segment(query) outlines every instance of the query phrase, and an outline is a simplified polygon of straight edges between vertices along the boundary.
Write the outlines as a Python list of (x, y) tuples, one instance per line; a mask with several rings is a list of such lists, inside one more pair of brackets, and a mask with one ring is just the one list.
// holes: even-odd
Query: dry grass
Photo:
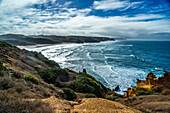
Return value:
[(38, 100), (32, 101), (25, 101), (25, 100), (14, 97), (11, 95), (7, 93), (5, 92), (7, 91), (0, 91), (0, 113), (34, 113), (32, 112), (37, 113), (54, 113), (53, 109), (46, 103), (42, 102)]
[(16, 79), (15, 77), (7, 76), (3, 76), (5, 77), (0, 77), (0, 90), (4, 90), (6, 91), (15, 97), (17, 97), (19, 96), (17, 95), (21, 95), (18, 97), (20, 97), (23, 98), (33, 98), (38, 99), (51, 97), (49, 96), (53, 95), (60, 95), (58, 96), (63, 97), (65, 96), (63, 91), (61, 89), (54, 87), (53, 86), (42, 81), (41, 80), (40, 84), (35, 84), (29, 81), (25, 81), (24, 79)]

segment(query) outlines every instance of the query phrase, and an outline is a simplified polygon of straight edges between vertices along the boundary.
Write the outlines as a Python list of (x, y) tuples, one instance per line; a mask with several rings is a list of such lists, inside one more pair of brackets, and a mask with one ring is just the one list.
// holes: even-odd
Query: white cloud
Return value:
[(94, 9), (99, 10), (106, 10), (104, 11), (111, 10), (119, 9), (123, 8), (123, 10), (125, 10), (131, 7), (134, 7), (132, 8), (137, 7), (135, 6), (142, 3), (140, 2), (133, 2), (131, 3), (126, 0), (127, 1), (113, 0), (103, 0), (101, 1), (94, 1), (94, 4), (93, 5)]
[(2, 0), (2, 2), (0, 4), (0, 10), (1, 8), (0, 13), (6, 13), (15, 12), (15, 10), (19, 8), (23, 8), (24, 6), (33, 4), (42, 2), (43, 1), (45, 0)]
[[(82, 9), (72, 8), (68, 8), (68, 6), (72, 3), (70, 2), (64, 4), (66, 5), (60, 6), (60, 4), (55, 3), (56, 7), (55, 8), (47, 7), (46, 10), (37, 9), (33, 8), (23, 8), (27, 5), (35, 2), (30, 2), (34, 0), (29, 1), (25, 0), (28, 2), (21, 5), (15, 6), (12, 11), (16, 13), (11, 13), (10, 16), (6, 14), (3, 14), (1, 10), (0, 15), (1, 13), (0, 20), (0, 34), (7, 33), (19, 33), (29, 35), (47, 34), (48, 35), (77, 35), (100, 36), (120, 37), (141, 38), (146, 37), (149, 35), (153, 33), (170, 32), (169, 27), (170, 29), (170, 20), (162, 19), (164, 16), (156, 14), (142, 14), (134, 15), (133, 17), (123, 16), (98, 17), (98, 16), (93, 15), (89, 16), (87, 15), (93, 10), (89, 8)], [(124, 4), (118, 6), (122, 8), (122, 10), (128, 6), (129, 5), (122, 5)], [(96, 6), (101, 6), (100, 5), (102, 1), (98, 2), (95, 2)], [(42, 2), (46, 3), (46, 1), (38, 0), (35, 1), (37, 2), (35, 3)], [(109, 2), (104, 2), (103, 5), (110, 2), (108, 0), (104, 0)], [(135, 3), (128, 7), (135, 7)], [(148, 19), (154, 19), (151, 21), (144, 21)], [(0, 9), (4, 6), (6, 6), (1, 4)], [(9, 10), (6, 8), (3, 9), (7, 11)], [(111, 1), (119, 1), (117, 0), (110, 0)], [(102, 6), (102, 9), (107, 9)], [(12, 8), (8, 11), (10, 12)], [(55, 2), (55, 0), (52, 1)], [(55, 11), (58, 10), (60, 11)]]

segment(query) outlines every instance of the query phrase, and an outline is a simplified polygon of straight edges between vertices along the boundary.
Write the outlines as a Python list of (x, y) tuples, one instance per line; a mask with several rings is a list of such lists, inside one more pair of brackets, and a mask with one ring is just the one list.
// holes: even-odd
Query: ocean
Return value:
[(84, 67), (89, 74), (93, 76), (107, 87), (112, 89), (119, 85), (120, 89), (118, 93), (122, 94), (130, 87), (134, 87), (136, 84), (136, 79), (144, 80), (149, 72), (153, 72), (157, 77), (163, 76), (163, 70), (170, 71), (170, 41), (108, 41), (106, 42), (96, 43), (74, 44), (69, 44), (53, 45), (41, 47), (29, 48), (25, 48), (28, 50), (40, 52), (44, 55), (50, 59), (55, 60), (63, 68), (68, 68), (77, 72), (82, 71)]

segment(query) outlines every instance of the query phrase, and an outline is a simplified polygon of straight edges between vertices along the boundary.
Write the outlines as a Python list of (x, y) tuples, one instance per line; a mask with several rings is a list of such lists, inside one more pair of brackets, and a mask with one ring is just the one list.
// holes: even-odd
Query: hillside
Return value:
[(95, 37), (79, 36), (63, 36), (47, 35), (32, 35), (28, 36), (17, 34), (7, 34), (5, 35), (0, 35), (0, 41), (4, 41), (16, 46), (23, 46), (39, 44), (52, 44), (69, 43), (91, 43), (105, 41), (114, 41), (115, 39), (107, 37)]
[[(152, 109), (145, 105), (148, 101), (147, 96), (141, 97), (141, 98), (146, 100), (141, 101), (139, 105), (141, 104), (143, 108), (139, 108), (134, 102), (136, 100), (130, 101), (128, 97), (124, 99), (122, 95), (116, 93), (110, 89), (106, 87), (92, 76), (87, 73), (85, 69), (78, 73), (68, 69), (63, 69), (55, 62), (46, 58), (40, 53), (28, 51), (24, 49), (20, 49), (5, 42), (0, 42), (0, 106), (0, 113), (15, 113), (26, 112), (30, 113), (33, 111), (36, 113), (42, 112), (47, 113), (80, 113), (101, 112), (106, 113), (104, 112), (133, 113), (137, 113), (148, 109), (151, 111), (156, 112), (169, 111), (168, 104), (170, 102), (169, 95), (161, 96), (163, 95), (156, 95), (159, 100), (156, 104), (152, 104)], [(161, 107), (162, 111), (154, 111), (154, 107), (159, 104), (164, 105)], [(140, 99), (141, 100), (139, 95), (136, 99), (138, 103)], [(149, 101), (153, 103), (155, 99)], [(112, 102), (116, 100), (118, 102)]]

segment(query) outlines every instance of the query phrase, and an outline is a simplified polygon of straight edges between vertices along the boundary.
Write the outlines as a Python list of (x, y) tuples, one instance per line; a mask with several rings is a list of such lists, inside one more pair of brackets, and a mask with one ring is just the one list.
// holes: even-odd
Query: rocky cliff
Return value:
[(142, 81), (138, 79), (137, 78), (136, 87), (132, 88), (128, 88), (128, 89), (125, 95), (123, 96), (126, 97), (137, 96), (141, 93), (145, 94), (146, 93), (151, 94), (155, 92), (155, 93), (159, 93), (163, 95), (170, 95), (170, 72), (164, 71), (164, 73), (162, 77), (157, 78), (152, 72), (148, 73), (147, 78), (146, 76), (146, 80)]

